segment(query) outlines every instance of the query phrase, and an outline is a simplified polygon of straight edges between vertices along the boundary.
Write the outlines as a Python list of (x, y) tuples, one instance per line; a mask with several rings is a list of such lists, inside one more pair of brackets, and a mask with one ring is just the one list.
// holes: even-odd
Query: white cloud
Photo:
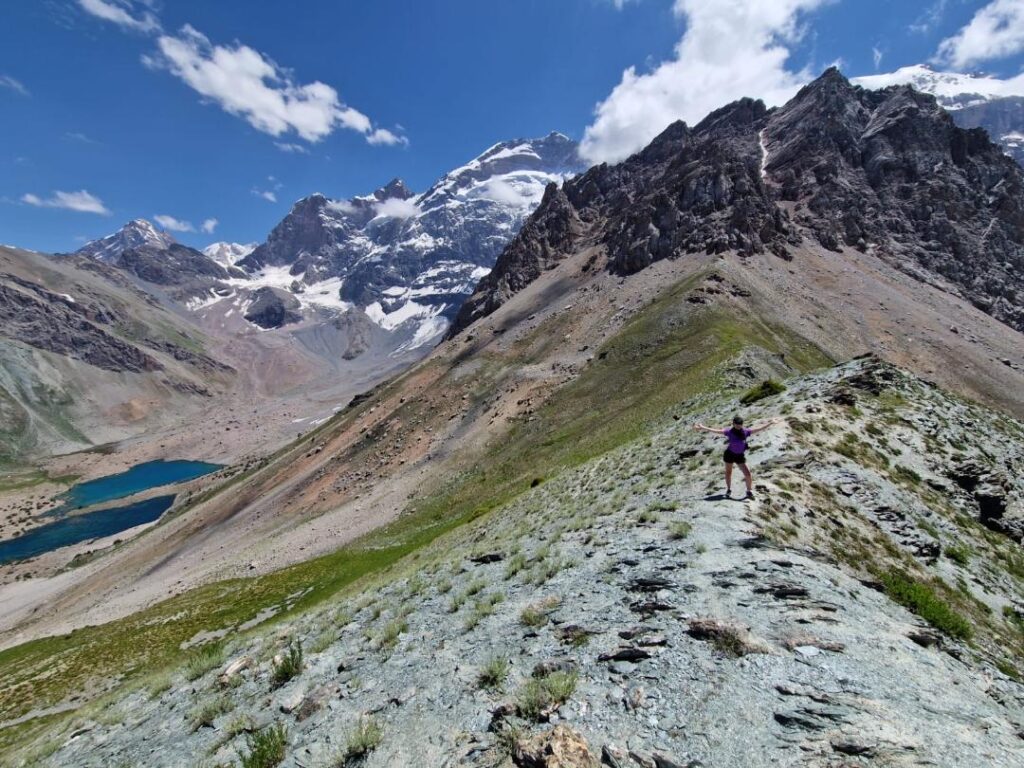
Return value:
[(389, 198), (378, 203), (374, 207), (375, 217), (384, 217), (404, 219), (413, 217), (417, 215), (421, 212), (420, 208), (411, 200), (398, 198)]
[(98, 141), (81, 132), (66, 132), (64, 135), (67, 140), (78, 142), (84, 144), (95, 145), (100, 143)]
[(162, 214), (153, 216), (155, 222), (164, 230), (178, 232), (195, 232), (194, 226), (188, 221), (178, 219), (169, 215)]
[(386, 145), (388, 146), (399, 145), (407, 146), (409, 142), (407, 138), (396, 134), (388, 129), (379, 128), (372, 131), (366, 138), (367, 142), (372, 145)]
[(306, 84), (296, 83), (289, 73), (263, 54), (244, 44), (214, 45), (204, 34), (186, 24), (177, 35), (163, 35), (158, 38), (160, 57), (144, 57), (143, 61), (149, 66), (168, 70), (205, 98), (217, 104), (228, 113), (241, 117), (258, 130), (276, 137), (292, 132), (308, 142), (319, 142), (339, 127), (362, 133), (370, 144), (401, 144), (402, 138), (384, 129), (375, 129), (370, 118), (361, 112), (342, 103), (336, 89), (319, 81)]
[(257, 188), (251, 190), (253, 195), (260, 197), (272, 203), (277, 203), (277, 197), (274, 191), (270, 190), (261, 190)]
[(23, 96), (27, 96), (30, 95), (28, 89), (18, 80), (10, 75), (0, 74), (0, 88), (3, 88), (11, 90)]
[(109, 215), (110, 213), (101, 200), (85, 190), (72, 192), (56, 191), (51, 197), (44, 199), (32, 193), (27, 193), (22, 196), (21, 201), (33, 206), (65, 209), (80, 212), (104, 215)]
[(326, 203), (326, 208), (331, 211), (343, 214), (351, 214), (356, 211), (356, 207), (350, 202), (346, 200), (331, 200)]
[(877, 71), (880, 65), (884, 55), (882, 50), (877, 46), (872, 47), (872, 54), (874, 66)]
[(212, 234), (219, 224), (219, 219), (212, 217), (204, 220), (199, 228), (203, 233)]
[(674, 57), (642, 75), (632, 66), (623, 73), (621, 81), (596, 109), (594, 122), (586, 129), (580, 152), (591, 162), (617, 162), (641, 148), (672, 122), (682, 118), (693, 125), (713, 109), (743, 96), (757, 97), (772, 105), (788, 100), (810, 76), (806, 71), (791, 71), (786, 67), (791, 45), (799, 40), (804, 30), (800, 23), (802, 15), (818, 8), (832, 0), (675, 0), (675, 13), (686, 21), (685, 33), (675, 48)]
[(955, 35), (944, 40), (940, 43), (935, 60), (960, 68), (967, 67), (985, 61), (1004, 58), (1024, 51), (1024, 0), (994, 0), (977, 11), (969, 23)]
[(498, 178), (492, 178), (487, 181), (482, 190), (482, 197), (499, 202), (511, 205), (524, 205), (530, 202), (529, 197), (525, 197), (518, 192), (510, 183)]
[(925, 34), (929, 33), (937, 26), (941, 23), (948, 5), (948, 0), (935, 0), (929, 7), (925, 9), (909, 27), (910, 31), (921, 34)]
[(275, 144), (282, 152), (297, 154), (308, 154), (309, 150), (304, 146), (296, 143), (284, 142), (275, 142)]
[(123, 28), (146, 33), (159, 31), (161, 27), (155, 15), (148, 10), (140, 11), (135, 15), (131, 12), (136, 11), (133, 3), (129, 0), (78, 0), (79, 6), (88, 13), (101, 19), (114, 23)]

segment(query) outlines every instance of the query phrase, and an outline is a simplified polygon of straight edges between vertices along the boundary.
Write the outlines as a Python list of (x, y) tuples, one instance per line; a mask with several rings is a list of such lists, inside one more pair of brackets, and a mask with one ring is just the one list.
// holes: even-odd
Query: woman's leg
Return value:
[(731, 484), (733, 468), (733, 463), (729, 462), (725, 462), (725, 478), (727, 489), (727, 494), (731, 494)]
[(752, 476), (750, 471), (745, 463), (740, 465), (740, 467), (744, 476), (746, 486), (747, 494), (750, 495), (752, 494)]

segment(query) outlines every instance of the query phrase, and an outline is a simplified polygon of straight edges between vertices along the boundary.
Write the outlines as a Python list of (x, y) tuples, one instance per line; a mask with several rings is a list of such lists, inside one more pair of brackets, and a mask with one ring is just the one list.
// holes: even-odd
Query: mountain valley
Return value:
[[(674, 123), (627, 161), (584, 169), (574, 142), (560, 134), (499, 143), (417, 195), (397, 179), (364, 197), (304, 196), (260, 245), (220, 243), (195, 251), (141, 220), (72, 254), (51, 256), (0, 247), (0, 405), (5, 415), (7, 537), (37, 525), (71, 475), (87, 480), (165, 457), (201, 459), (225, 466), (176, 486), (171, 510), (145, 527), (0, 568), (0, 765), (238, 765), (276, 737), (283, 765), (669, 766), (690, 765), (1014, 765), (1024, 732), (1024, 342), (1024, 171), (1012, 157), (1012, 103), (966, 100), (960, 80), (936, 98), (902, 84), (869, 91), (831, 68), (777, 109), (747, 98), (715, 110), (696, 126)], [(726, 424), (735, 412), (772, 427), (752, 438), (753, 500), (724, 498), (718, 447), (691, 431), (695, 422)], [(352, 757), (352, 740), (372, 725), (377, 743)]]

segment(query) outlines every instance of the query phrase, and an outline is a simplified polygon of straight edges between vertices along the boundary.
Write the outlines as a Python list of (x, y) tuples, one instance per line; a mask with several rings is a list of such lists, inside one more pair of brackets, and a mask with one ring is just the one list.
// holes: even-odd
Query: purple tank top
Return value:
[(723, 429), (723, 435), (728, 439), (728, 449), (735, 454), (743, 454), (747, 448), (746, 438), (752, 434), (752, 430), (745, 428), (742, 431), (742, 437), (731, 428)]

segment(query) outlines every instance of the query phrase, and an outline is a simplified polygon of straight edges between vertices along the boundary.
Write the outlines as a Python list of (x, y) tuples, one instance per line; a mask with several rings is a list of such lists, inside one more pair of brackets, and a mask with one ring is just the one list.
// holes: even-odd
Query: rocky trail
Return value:
[(868, 358), (789, 382), (787, 391), (744, 408), (749, 422), (777, 416), (785, 421), (753, 438), (754, 501), (724, 499), (718, 443), (690, 430), (691, 419), (725, 423), (737, 404), (684, 403), (645, 437), (554, 478), (538, 479), (535, 488), (309, 613), (198, 646), (185, 668), (156, 673), (140, 685), (91, 705), (39, 743), (15, 765), (142, 766), (269, 766), (265, 754), (287, 766), (655, 766), (1008, 766), (1024, 764), (1024, 687), (1019, 683), (1024, 585), (1017, 523), (1022, 489), (1010, 470), (1021, 465), (1020, 424), (948, 395), (883, 363)]

